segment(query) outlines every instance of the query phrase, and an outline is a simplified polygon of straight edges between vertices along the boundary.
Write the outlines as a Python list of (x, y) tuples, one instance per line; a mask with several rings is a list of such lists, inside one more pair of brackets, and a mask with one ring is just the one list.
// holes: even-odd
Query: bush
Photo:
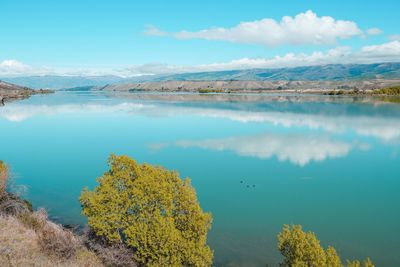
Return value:
[(335, 95), (337, 93), (334, 91), (330, 91), (328, 95)]
[(339, 90), (337, 93), (337, 95), (345, 95), (345, 91), (343, 90)]
[(133, 256), (132, 249), (125, 244), (119, 243), (110, 244), (104, 237), (97, 236), (95, 232), (90, 228), (84, 229), (83, 242), (86, 247), (91, 251), (95, 252), (95, 253), (101, 260), (106, 266), (129, 267), (136, 267), (137, 265), (135, 260)]
[(0, 160), (0, 198), (1, 198), (3, 194), (6, 190), (7, 183), (9, 178), (8, 165), (2, 162), (4, 161)]
[(199, 93), (221, 93), (225, 91), (221, 89), (213, 89), (203, 88), (199, 90)]
[(44, 227), (46, 223), (47, 222), (40, 217), (42, 216), (37, 216), (36, 214), (29, 212), (23, 212), (25, 213), (21, 213), (16, 216), (19, 221), (26, 227), (32, 229), (37, 232), (41, 231)]
[(37, 212), (33, 213), (32, 217), (35, 221), (36, 218), (37, 225), (35, 222), (34, 226), (37, 226), (36, 232), (37, 232), (39, 238), (38, 240), (39, 244), (43, 251), (50, 255), (55, 256), (62, 259), (68, 259), (74, 256), (80, 247), (79, 241), (72, 232), (64, 229), (60, 226), (47, 220), (47, 214), (44, 209)]
[(0, 213), (12, 215), (16, 215), (22, 213), (30, 212), (32, 208), (32, 204), (25, 200), (21, 199), (18, 195), (11, 193), (4, 189), (1, 197), (0, 200)]
[(124, 243), (131, 248), (135, 258), (138, 262), (151, 266), (211, 266), (213, 253), (206, 244), (207, 232), (211, 227), (212, 218), (210, 214), (202, 211), (198, 202), (195, 191), (188, 178), (182, 181), (176, 171), (171, 172), (159, 166), (153, 166), (145, 163), (138, 165), (136, 161), (124, 155), (118, 156), (111, 154), (108, 164), (112, 168), (104, 173), (103, 177), (97, 179), (99, 185), (92, 192), (85, 187), (80, 198), (82, 206), (82, 214), (88, 216), (88, 223), (94, 230), (98, 236), (102, 236), (111, 243)]
[[(281, 266), (286, 266), (290, 267), (299, 266), (310, 267), (314, 266), (325, 267), (343, 267), (339, 256), (333, 247), (329, 247), (326, 251), (321, 247), (320, 242), (316, 237), (314, 233), (310, 232), (307, 233), (303, 232), (301, 226), (292, 225), (292, 230), (288, 225), (284, 225), (283, 232), (279, 233), (278, 238), (279, 240), (278, 247), (281, 253), (285, 258)], [(347, 267), (362, 267), (361, 263), (358, 261), (353, 262), (347, 261)], [(374, 267), (369, 258), (364, 261), (364, 267)]]
[(21, 95), (27, 97), (29, 97), (31, 94), (31, 92), (27, 90), (26, 90), (22, 92)]
[(392, 86), (394, 87), (384, 88), (379, 90), (375, 90), (374, 89), (373, 94), (380, 95), (400, 95), (400, 86)]

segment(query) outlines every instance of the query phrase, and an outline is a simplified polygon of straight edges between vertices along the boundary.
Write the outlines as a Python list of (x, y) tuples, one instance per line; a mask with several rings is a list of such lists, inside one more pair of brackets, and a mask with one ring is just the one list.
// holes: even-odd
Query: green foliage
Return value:
[[(340, 90), (337, 92), (333, 90), (328, 93), (326, 94), (331, 95), (346, 95), (346, 92), (344, 90)], [(350, 94), (350, 91), (348, 91), (347, 94)]]
[(333, 90), (326, 94), (331, 95), (375, 95), (394, 96), (399, 96), (400, 94), (400, 86), (395, 86), (391, 87), (374, 90), (371, 92), (361, 91), (358, 89), (350, 90), (348, 91), (340, 90), (337, 92)]
[(345, 91), (341, 90), (340, 89), (337, 93), (337, 95), (345, 95)]
[(27, 90), (26, 90), (22, 92), (21, 95), (27, 97), (29, 97), (31, 94), (31, 92)]
[(199, 90), (199, 93), (221, 93), (225, 91), (221, 89), (213, 89), (203, 88)]
[(88, 223), (93, 228), (97, 235), (105, 237), (111, 243), (125, 243), (133, 249), (136, 260), (149, 266), (211, 266), (213, 253), (206, 244), (207, 232), (211, 227), (212, 218), (211, 214), (202, 212), (194, 190), (189, 179), (181, 180), (177, 172), (167, 170), (159, 166), (153, 166), (145, 163), (138, 165), (136, 161), (124, 155), (118, 156), (111, 154), (108, 164), (112, 168), (97, 179), (99, 184), (92, 192), (86, 187), (82, 192), (80, 199), (82, 206), (82, 214), (88, 216)]
[(384, 88), (379, 90), (375, 90), (374, 89), (373, 94), (378, 95), (400, 95), (400, 86), (394, 86), (392, 87)]
[(16, 216), (19, 221), (24, 225), (29, 228), (34, 230), (38, 232), (42, 230), (44, 226), (45, 222), (36, 216), (35, 216), (30, 212), (23, 212), (25, 213), (20, 213)]
[(284, 225), (282, 233), (279, 233), (278, 238), (279, 240), (278, 247), (281, 253), (285, 258), (283, 265), (286, 266), (326, 266), (326, 255), (324, 249), (320, 246), (319, 242), (320, 241), (316, 239), (315, 234), (310, 232), (306, 234), (306, 233), (302, 231), (302, 227), (298, 226), (292, 225), (292, 231), (288, 225)]
[(44, 89), (40, 89), (39, 92), (41, 94), (51, 94), (56, 92), (53, 90)]
[[(279, 240), (278, 247), (281, 253), (285, 258), (281, 265), (291, 267), (312, 267), (316, 266), (321, 267), (343, 267), (339, 256), (334, 248), (330, 247), (325, 251), (316, 237), (314, 233), (310, 232), (306, 233), (303, 231), (301, 226), (292, 225), (292, 229), (288, 225), (284, 225), (283, 232), (279, 233), (278, 238)], [(347, 267), (362, 267), (361, 263), (358, 261), (351, 262), (347, 260)], [(364, 267), (374, 267), (374, 266), (369, 258), (364, 261)]]
[(27, 208), (30, 212), (33, 212), (33, 206), (32, 202), (29, 201), (25, 199), (22, 199), (22, 200), (25, 204)]
[[(361, 262), (357, 260), (350, 262), (352, 261), (347, 260), (347, 267), (361, 267), (363, 266)], [(364, 266), (367, 267), (374, 267), (374, 266), (369, 258), (368, 257), (365, 261), (364, 259)]]
[(2, 194), (6, 189), (7, 184), (9, 177), (8, 166), (9, 165), (2, 162), (4, 161), (0, 160), (0, 197), (1, 199)]

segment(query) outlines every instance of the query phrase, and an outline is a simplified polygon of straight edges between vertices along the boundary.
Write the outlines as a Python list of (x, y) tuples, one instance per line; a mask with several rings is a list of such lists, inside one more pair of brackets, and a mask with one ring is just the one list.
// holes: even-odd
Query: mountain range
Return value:
[(374, 64), (336, 64), (288, 68), (268, 69), (253, 69), (222, 71), (218, 71), (191, 73), (186, 73), (163, 75), (153, 75), (125, 78), (111, 75), (105, 76), (52, 76), (48, 75), (42, 76), (10, 77), (0, 77), (0, 80), (11, 83), (36, 89), (58, 89), (87, 86), (101, 86), (132, 83), (179, 81), (354, 81), (380, 79), (400, 79), (400, 63), (376, 63)]

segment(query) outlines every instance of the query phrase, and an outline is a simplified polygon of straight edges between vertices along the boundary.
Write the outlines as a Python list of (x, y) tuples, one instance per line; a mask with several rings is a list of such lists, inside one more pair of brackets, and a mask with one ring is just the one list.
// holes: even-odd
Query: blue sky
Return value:
[[(247, 67), (279, 67), (314, 64), (335, 63), (332, 58), (304, 59), (298, 60), (294, 63), (289, 58), (272, 62), (246, 62), (231, 65), (232, 60), (253, 59), (270, 59), (276, 56), (283, 57), (288, 54), (298, 55), (303, 53), (307, 56), (317, 51), (324, 54), (330, 50), (339, 48), (346, 59), (345, 63), (368, 63), (373, 60), (384, 61), (400, 61), (399, 24), (400, 1), (391, 0), (371, 1), (260, 1), (108, 1), (35, 1), (1, 0), (0, 5), (0, 75), (27, 75), (33, 73), (70, 73), (73, 69), (82, 74), (91, 73), (133, 75), (191, 71), (212, 70)], [(248, 22), (251, 31), (254, 23), (266, 19), (275, 20), (278, 25), (286, 15), (293, 18), (310, 10), (317, 18), (330, 17), (334, 27), (340, 20), (356, 26), (357, 31), (346, 28), (339, 33), (328, 34), (324, 38), (332, 37), (336, 42), (324, 43), (314, 43), (311, 34), (321, 34), (318, 21), (310, 26), (303, 35), (289, 34), (272, 46), (267, 41), (273, 39), (268, 25), (254, 33), (250, 39), (245, 32), (242, 36), (240, 29), (233, 31), (230, 35), (209, 31), (215, 27), (226, 29), (235, 28), (242, 22)], [(379, 57), (374, 54), (366, 60), (367, 55), (352, 55), (365, 47), (391, 44), (385, 47), (385, 55), (378, 51)], [(151, 25), (164, 36), (146, 34), (147, 25)], [(186, 34), (184, 38), (175, 36), (182, 31), (196, 34)], [(374, 35), (368, 35), (367, 30), (377, 28)], [(212, 67), (214, 63), (226, 64), (218, 68)], [(199, 36), (201, 30), (209, 30)], [(350, 36), (341, 37), (350, 32)], [(381, 47), (374, 47), (375, 51)]]

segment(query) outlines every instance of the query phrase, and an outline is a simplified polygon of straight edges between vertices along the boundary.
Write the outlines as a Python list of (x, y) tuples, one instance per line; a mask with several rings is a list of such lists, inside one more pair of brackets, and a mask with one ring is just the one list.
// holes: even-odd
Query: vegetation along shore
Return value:
[[(182, 180), (177, 172), (144, 163), (140, 165), (128, 156), (111, 154), (107, 164), (111, 169), (97, 179), (98, 185), (92, 190), (84, 188), (79, 199), (82, 207), (82, 214), (88, 217), (88, 225), (82, 230), (73, 232), (70, 227), (63, 226), (50, 221), (44, 209), (34, 210), (31, 204), (10, 191), (10, 174), (8, 165), (0, 161), (0, 266), (7, 266), (187, 266), (212, 266), (214, 252), (207, 244), (207, 232), (211, 229), (212, 219), (211, 213), (203, 212), (197, 199), (195, 191), (188, 178)], [(284, 225), (282, 232), (278, 234), (278, 249), (282, 255), (282, 266), (324, 266), (373, 267), (372, 261), (368, 258), (362, 262), (347, 260), (345, 266), (333, 247), (323, 248), (313, 232), (303, 232), (300, 225)]]

